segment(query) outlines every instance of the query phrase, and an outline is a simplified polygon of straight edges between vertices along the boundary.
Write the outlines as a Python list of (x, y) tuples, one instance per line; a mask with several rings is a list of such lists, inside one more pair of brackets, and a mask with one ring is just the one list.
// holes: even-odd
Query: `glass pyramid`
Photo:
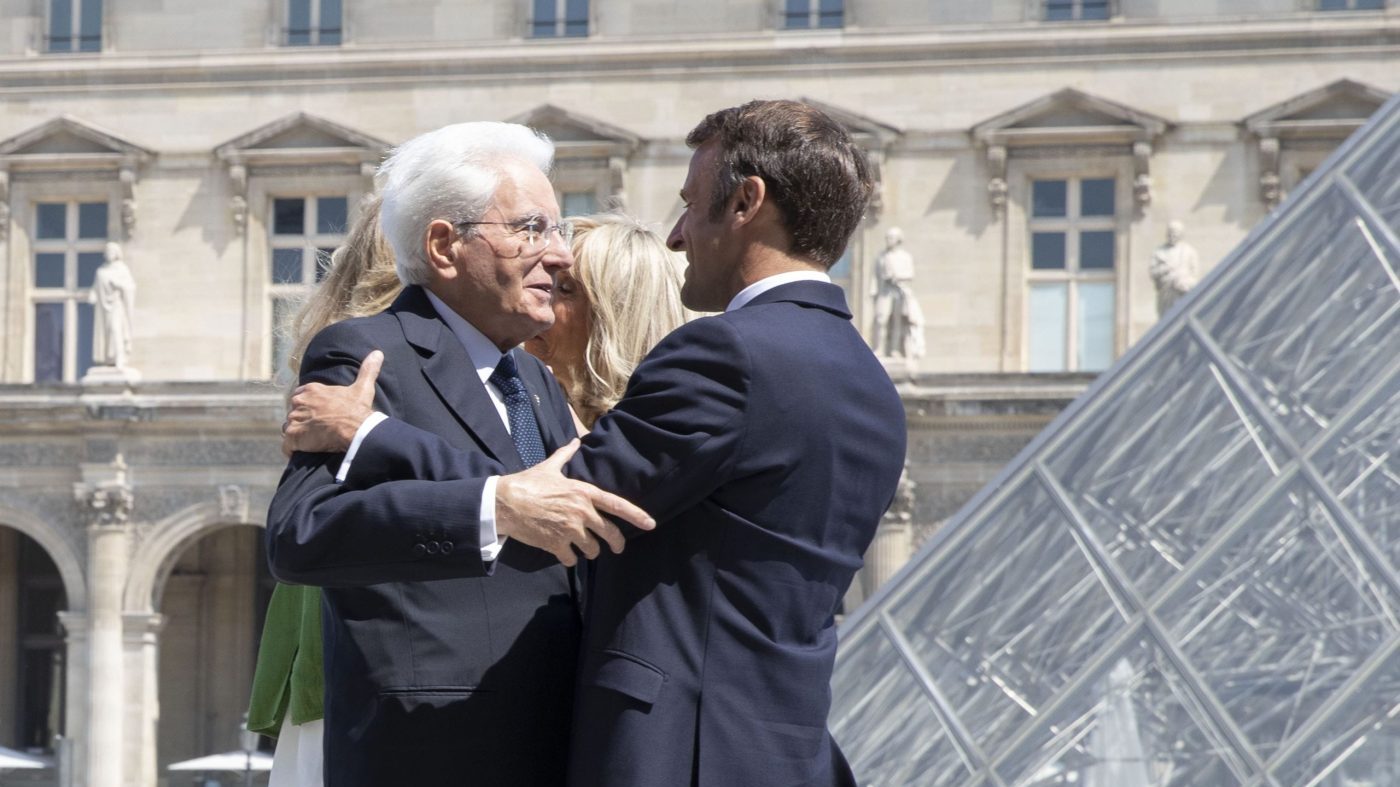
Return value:
[(1393, 99), (1111, 370), (1042, 433), (843, 626), (830, 723), (863, 785), (1160, 787), (1171, 786), (1382, 787), (1400, 784), (1400, 103)]

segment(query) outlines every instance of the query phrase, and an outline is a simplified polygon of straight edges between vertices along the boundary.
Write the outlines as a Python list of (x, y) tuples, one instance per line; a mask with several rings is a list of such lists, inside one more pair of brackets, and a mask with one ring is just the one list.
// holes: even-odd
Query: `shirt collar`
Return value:
[(425, 293), (429, 299), (434, 309), (466, 351), (481, 381), (484, 385), (499, 363), (503, 355), (493, 342), (431, 292), (424, 288)]
[(746, 287), (734, 296), (724, 311), (728, 312), (736, 310), (746, 305), (758, 296), (772, 289), (785, 284), (800, 281), (815, 281), (827, 283), (831, 283), (831, 277), (825, 273), (814, 271), (791, 271), (766, 277)]

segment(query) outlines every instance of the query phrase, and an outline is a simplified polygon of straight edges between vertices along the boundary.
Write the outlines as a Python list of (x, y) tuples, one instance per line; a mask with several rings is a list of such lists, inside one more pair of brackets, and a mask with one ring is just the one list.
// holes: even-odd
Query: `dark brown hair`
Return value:
[(687, 135), (687, 144), (695, 149), (713, 140), (719, 145), (716, 185), (710, 207), (711, 218), (718, 219), (744, 177), (761, 177), (792, 239), (792, 251), (830, 269), (840, 257), (862, 217), (873, 188), (869, 162), (842, 126), (822, 111), (797, 101), (754, 101), (710, 114)]

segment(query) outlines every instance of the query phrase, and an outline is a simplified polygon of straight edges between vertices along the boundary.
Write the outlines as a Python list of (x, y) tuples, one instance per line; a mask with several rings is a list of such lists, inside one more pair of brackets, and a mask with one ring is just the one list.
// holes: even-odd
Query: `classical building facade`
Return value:
[[(235, 748), (268, 583), (257, 532), (282, 465), (276, 442), (288, 339), (278, 327), (315, 280), (388, 148), (425, 130), (468, 119), (520, 120), (544, 130), (559, 143), (554, 182), (568, 214), (621, 206), (664, 232), (676, 217), (688, 153), (683, 136), (707, 112), (758, 97), (799, 97), (824, 107), (849, 127), (876, 164), (880, 190), (835, 275), (872, 340), (879, 328), (877, 260), (896, 226), (913, 266), (889, 369), (906, 397), (911, 433), (907, 486), (847, 603), (850, 607), (895, 572), (913, 549), (1158, 319), (1159, 287), (1190, 285), (1250, 231), (1400, 84), (1400, 1), (1374, 0), (991, 0), (925, 4), (901, 0), (734, 0), (693, 6), (666, 0), (521, 0), (469, 7), (441, 1), (246, 0), (104, 3), (99, 0), (0, 0), (0, 745), (54, 758), (50, 771), (0, 771), (0, 784), (149, 785), (186, 783), (164, 770), (170, 762)], [(119, 243), (136, 285), (129, 366), (139, 374), (93, 375), (94, 283), (108, 242)]]

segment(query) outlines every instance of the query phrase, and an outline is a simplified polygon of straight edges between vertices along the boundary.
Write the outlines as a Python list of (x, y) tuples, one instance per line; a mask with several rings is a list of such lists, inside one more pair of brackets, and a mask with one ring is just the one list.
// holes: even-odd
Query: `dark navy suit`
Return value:
[[(903, 405), (887, 375), (854, 328), (840, 288), (820, 282), (795, 282), (774, 288), (737, 311), (693, 321), (669, 335), (636, 369), (623, 400), (597, 424), (567, 472), (632, 500), (658, 519), (657, 530), (632, 537), (621, 556), (605, 552), (591, 565), (584, 641), (575, 706), (569, 773), (570, 787), (785, 787), (856, 784), (826, 727), (836, 640), (833, 616), (892, 497), (906, 456)], [(429, 478), (467, 477), (472, 471), (421, 432), (416, 440), (401, 434), (394, 447)]]
[[(466, 352), (418, 287), (408, 287), (386, 313), (331, 325), (314, 339), (303, 363), (302, 380), (344, 385), (353, 381), (360, 361), (374, 348), (386, 353), (374, 406), (392, 418), (378, 425), (359, 449), (344, 484), (333, 482), (343, 454), (295, 454), (269, 510), (267, 541), (272, 573), (282, 581), (325, 586), (325, 771), (327, 786), (562, 785), (572, 692), (581, 622), (574, 577), (546, 552), (508, 542), (495, 562), (484, 565), (479, 546), (479, 503), (485, 477), (524, 469), (517, 451)], [(522, 378), (537, 398), (537, 416), (545, 448), (551, 451), (575, 436), (572, 421), (557, 384), (537, 360), (515, 350)], [(429, 477), (415, 459), (387, 450), (416, 426), (437, 436), (436, 449), (449, 452), (462, 480), (434, 483), (415, 479)]]

